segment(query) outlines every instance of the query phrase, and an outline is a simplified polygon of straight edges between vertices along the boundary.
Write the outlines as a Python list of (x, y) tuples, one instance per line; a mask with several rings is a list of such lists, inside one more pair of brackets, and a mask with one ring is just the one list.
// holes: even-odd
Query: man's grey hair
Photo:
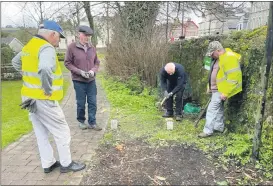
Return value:
[(38, 34), (41, 35), (54, 33), (58, 33), (57, 32), (52, 30), (41, 28), (38, 30)]

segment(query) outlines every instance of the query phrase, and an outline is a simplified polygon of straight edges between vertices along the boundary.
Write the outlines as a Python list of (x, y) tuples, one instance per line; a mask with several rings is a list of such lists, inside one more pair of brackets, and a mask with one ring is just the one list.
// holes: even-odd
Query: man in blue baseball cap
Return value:
[(59, 24), (54, 21), (46, 20), (39, 26), (39, 30), (38, 35), (42, 32), (50, 32), (51, 30), (51, 34), (49, 36), (45, 36), (48, 38), (46, 38), (54, 47), (58, 47), (59, 46), (60, 38), (65, 38), (65, 36), (63, 32), (63, 30)]
[[(20, 106), (29, 111), (30, 120), (32, 121), (34, 131), (36, 136), (41, 159), (41, 163), (45, 173), (50, 173), (54, 168), (61, 167), (60, 171), (64, 173), (72, 171), (74, 172), (84, 169), (86, 165), (82, 163), (77, 163), (71, 160), (70, 143), (71, 139), (69, 127), (67, 123), (63, 112), (58, 102), (63, 98), (63, 77), (59, 62), (57, 57), (55, 47), (59, 46), (60, 38), (65, 38), (62, 28), (56, 22), (46, 20), (39, 28), (38, 34), (31, 39), (23, 48), (21, 52), (12, 59), (12, 63), (15, 69), (23, 74), (23, 86), (21, 92), (23, 102)], [(56, 161), (48, 136), (49, 131), (52, 134), (55, 140), (58, 150), (60, 161)]]

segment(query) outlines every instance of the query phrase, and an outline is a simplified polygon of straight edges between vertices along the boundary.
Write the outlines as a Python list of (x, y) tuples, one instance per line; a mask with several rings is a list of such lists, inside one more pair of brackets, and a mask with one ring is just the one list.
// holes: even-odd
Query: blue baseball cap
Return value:
[(63, 32), (63, 30), (59, 24), (54, 21), (45, 20), (41, 26), (39, 27), (41, 28), (55, 31), (59, 33), (61, 38), (65, 38), (65, 36)]

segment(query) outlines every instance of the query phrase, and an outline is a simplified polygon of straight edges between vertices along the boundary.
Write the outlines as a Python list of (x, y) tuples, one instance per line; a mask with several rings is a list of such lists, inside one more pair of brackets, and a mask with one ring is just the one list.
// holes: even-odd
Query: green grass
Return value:
[(28, 112), (25, 110), (21, 110), (19, 106), (21, 102), (21, 95), (20, 91), (22, 86), (22, 81), (2, 81), (2, 119), (2, 148), (3, 148), (20, 137), (24, 134), (25, 134), (32, 130), (32, 126), (31, 123), (28, 118)]
[(60, 66), (63, 73), (71, 72), (65, 67), (64, 62), (65, 61), (60, 61)]
[[(181, 122), (174, 121), (174, 130), (170, 131), (166, 129), (166, 121), (162, 117), (160, 112), (155, 108), (156, 99), (156, 95), (149, 95), (149, 91), (146, 89), (139, 95), (133, 93), (128, 87), (128, 85), (122, 83), (104, 74), (99, 74), (97, 77), (99, 78), (106, 93), (111, 106), (110, 119), (117, 119), (119, 123), (119, 130), (115, 131), (108, 130), (105, 135), (102, 143), (108, 143), (115, 145), (119, 143), (123, 143), (131, 139), (141, 139), (153, 146), (157, 146), (168, 145), (173, 142), (183, 144), (194, 145), (208, 154), (208, 158), (214, 159), (212, 155), (216, 151), (220, 154), (218, 158), (223, 164), (227, 164), (232, 159), (238, 161), (243, 165), (250, 162), (250, 158), (252, 146), (252, 141), (251, 136), (247, 134), (233, 133), (217, 134), (209, 138), (199, 139), (197, 136), (203, 129), (205, 122), (203, 119), (197, 128), (194, 127), (193, 121), (189, 119), (185, 119)], [(273, 156), (268, 147), (263, 149), (264, 154), (261, 159), (261, 166), (269, 178), (273, 175), (269, 173), (273, 166), (269, 159)]]
[[(32, 125), (28, 117), (28, 111), (24, 110), (21, 110), (19, 105), (21, 102), (21, 92), (22, 82), (21, 80), (19, 81), (2, 81), (1, 85), (2, 91), (2, 144), (2, 148), (6, 147), (9, 144), (15, 141), (21, 137), (23, 135), (31, 131), (32, 129)], [(64, 79), (64, 96), (70, 84), (70, 80), (68, 79)]]
[(105, 54), (103, 53), (97, 53), (97, 57), (101, 60), (105, 58)]

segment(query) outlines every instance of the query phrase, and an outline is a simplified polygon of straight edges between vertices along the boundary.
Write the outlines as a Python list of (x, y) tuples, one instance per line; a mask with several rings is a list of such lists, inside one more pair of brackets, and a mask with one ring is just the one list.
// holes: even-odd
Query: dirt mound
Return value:
[(146, 185), (150, 184), (165, 185), (209, 185), (216, 184), (216, 182), (226, 180), (223, 171), (218, 171), (209, 160), (206, 159), (204, 154), (192, 147), (177, 145), (156, 148), (140, 141), (132, 141), (125, 144), (121, 144), (115, 147), (109, 145), (102, 146), (98, 149), (96, 157), (99, 159), (93, 161), (92, 167), (90, 167), (81, 184), (88, 185), (109, 185), (107, 184), (116, 185)]

